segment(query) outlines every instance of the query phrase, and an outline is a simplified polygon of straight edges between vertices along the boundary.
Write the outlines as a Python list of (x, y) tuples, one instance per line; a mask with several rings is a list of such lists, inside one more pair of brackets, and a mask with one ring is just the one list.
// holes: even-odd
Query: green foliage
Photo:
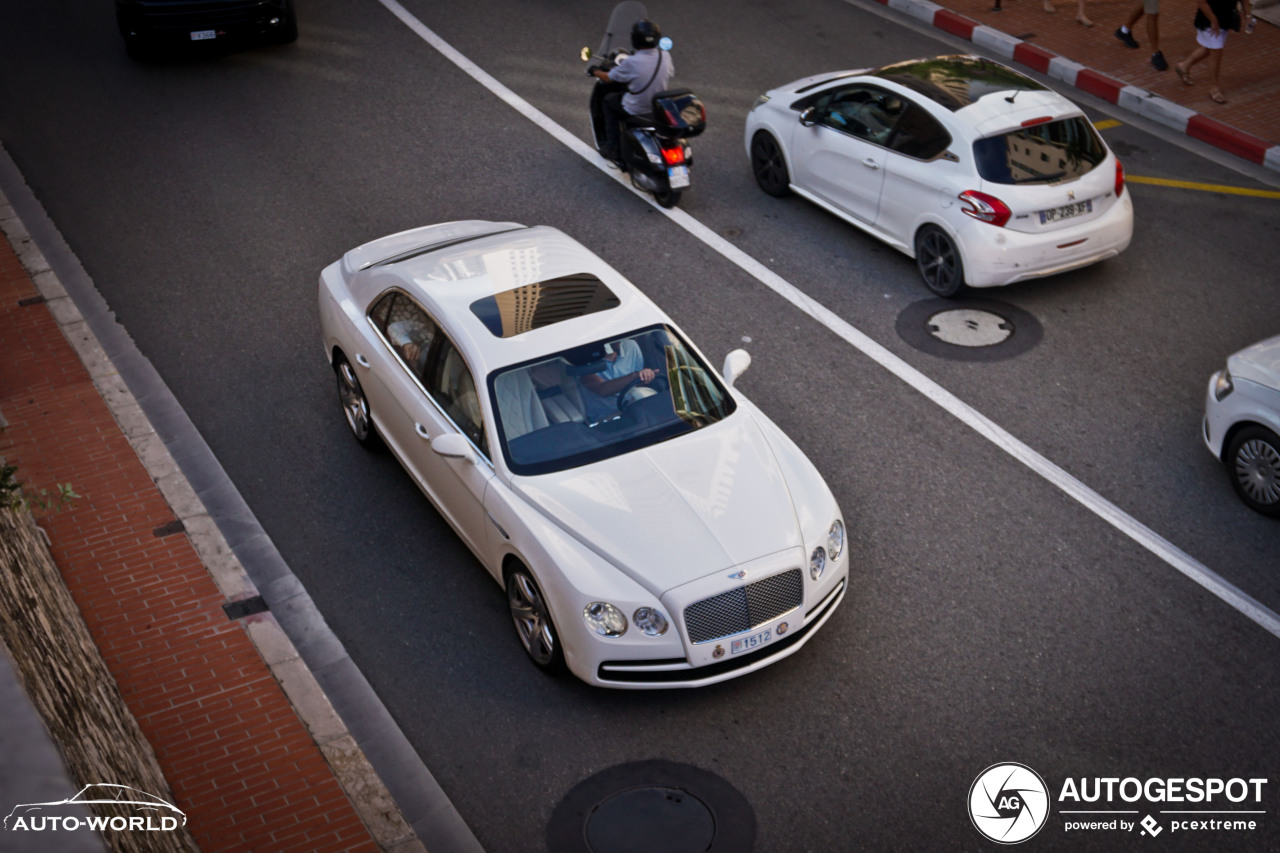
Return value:
[(6, 464), (0, 466), (0, 508), (15, 510), (40, 511), (57, 511), (74, 506), (74, 501), (80, 498), (70, 483), (55, 484), (56, 492), (52, 494), (46, 489), (32, 490), (25, 487), (16, 477), (17, 466)]

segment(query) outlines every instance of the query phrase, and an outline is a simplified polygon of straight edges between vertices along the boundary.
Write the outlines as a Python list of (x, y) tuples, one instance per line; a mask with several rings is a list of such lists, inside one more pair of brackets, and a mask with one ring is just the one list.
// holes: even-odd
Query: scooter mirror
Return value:
[(673, 47), (673, 41), (668, 37), (662, 37), (659, 42), (659, 48), (665, 51), (670, 51)]
[(580, 59), (585, 62), (590, 60), (593, 55), (592, 51), (590, 47), (584, 46), (580, 52)]

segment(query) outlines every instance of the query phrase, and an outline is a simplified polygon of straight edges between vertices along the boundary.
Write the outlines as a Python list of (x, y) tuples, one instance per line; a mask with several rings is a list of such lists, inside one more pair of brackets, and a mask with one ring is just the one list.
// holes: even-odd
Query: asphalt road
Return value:
[[(991, 763), (1021, 761), (1056, 785), (1068, 777), (1262, 777), (1270, 780), (1254, 833), (1168, 833), (1158, 840), (1064, 831), (1056, 819), (1032, 842), (1037, 849), (1279, 849), (1280, 642), (621, 187), (464, 74), (373, 0), (301, 1), (298, 44), (138, 64), (125, 57), (108, 4), (0, 2), (0, 140), (130, 335), (170, 387), (311, 596), (487, 851), (544, 850), (552, 811), (578, 782), (613, 765), (655, 758), (691, 764), (718, 775), (743, 794), (755, 818), (757, 850), (982, 849), (964, 806), (971, 782)], [(314, 294), (319, 269), (362, 241), (421, 224), (467, 217), (553, 224), (585, 243), (654, 296), (713, 360), (745, 344), (754, 362), (739, 386), (792, 436), (824, 472), (850, 523), (854, 581), (840, 611), (804, 650), (776, 667), (711, 689), (629, 694), (544, 678), (524, 660), (498, 589), (387, 454), (365, 454), (347, 435), (319, 343)], [(836, 0), (654, 2), (649, 10), (676, 42), (677, 80), (697, 89), (711, 112), (681, 208), (1263, 605), (1280, 610), (1280, 526), (1245, 510), (1199, 438), (1205, 382), (1229, 353), (1280, 330), (1274, 263), (1280, 201), (1130, 184), (1138, 217), (1133, 247), (1118, 259), (1077, 273), (974, 295), (1022, 309), (1043, 329), (1039, 343), (1011, 359), (985, 361), (921, 351), (897, 333), (899, 316), (928, 298), (911, 262), (806, 202), (768, 198), (755, 188), (741, 144), (742, 121), (757, 93), (805, 74), (957, 50), (961, 46), (892, 16)], [(564, 127), (585, 138), (588, 90), (576, 49), (598, 42), (610, 2), (407, 0), (405, 6), (441, 38)], [(1104, 135), (1133, 175), (1260, 187), (1258, 175), (1072, 92), (1096, 120), (1119, 119)]]

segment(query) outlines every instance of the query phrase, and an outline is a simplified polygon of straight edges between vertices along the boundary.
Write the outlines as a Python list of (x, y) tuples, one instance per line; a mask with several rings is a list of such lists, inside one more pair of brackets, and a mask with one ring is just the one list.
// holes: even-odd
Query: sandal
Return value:
[(1220, 90), (1215, 88), (1210, 91), (1210, 96), (1213, 101), (1219, 104), (1224, 104), (1228, 103), (1228, 99), (1223, 94)]
[(1175, 70), (1178, 76), (1183, 83), (1188, 86), (1193, 85), (1193, 81), (1189, 70), (1182, 67), (1181, 63), (1175, 65)]

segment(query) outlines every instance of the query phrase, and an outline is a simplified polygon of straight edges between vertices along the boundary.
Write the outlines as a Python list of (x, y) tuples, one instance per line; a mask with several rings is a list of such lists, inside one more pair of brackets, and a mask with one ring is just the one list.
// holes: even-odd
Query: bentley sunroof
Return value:
[(1044, 91), (1048, 88), (1016, 71), (1000, 64), (977, 56), (945, 56), (929, 59), (909, 61), (883, 67), (872, 72), (871, 76), (893, 81), (932, 100), (953, 112), (975, 103), (988, 94), (1009, 91)]
[(496, 337), (505, 338), (574, 318), (613, 308), (621, 304), (618, 298), (600, 279), (588, 274), (579, 274), (523, 285), (471, 303), (471, 310)]

